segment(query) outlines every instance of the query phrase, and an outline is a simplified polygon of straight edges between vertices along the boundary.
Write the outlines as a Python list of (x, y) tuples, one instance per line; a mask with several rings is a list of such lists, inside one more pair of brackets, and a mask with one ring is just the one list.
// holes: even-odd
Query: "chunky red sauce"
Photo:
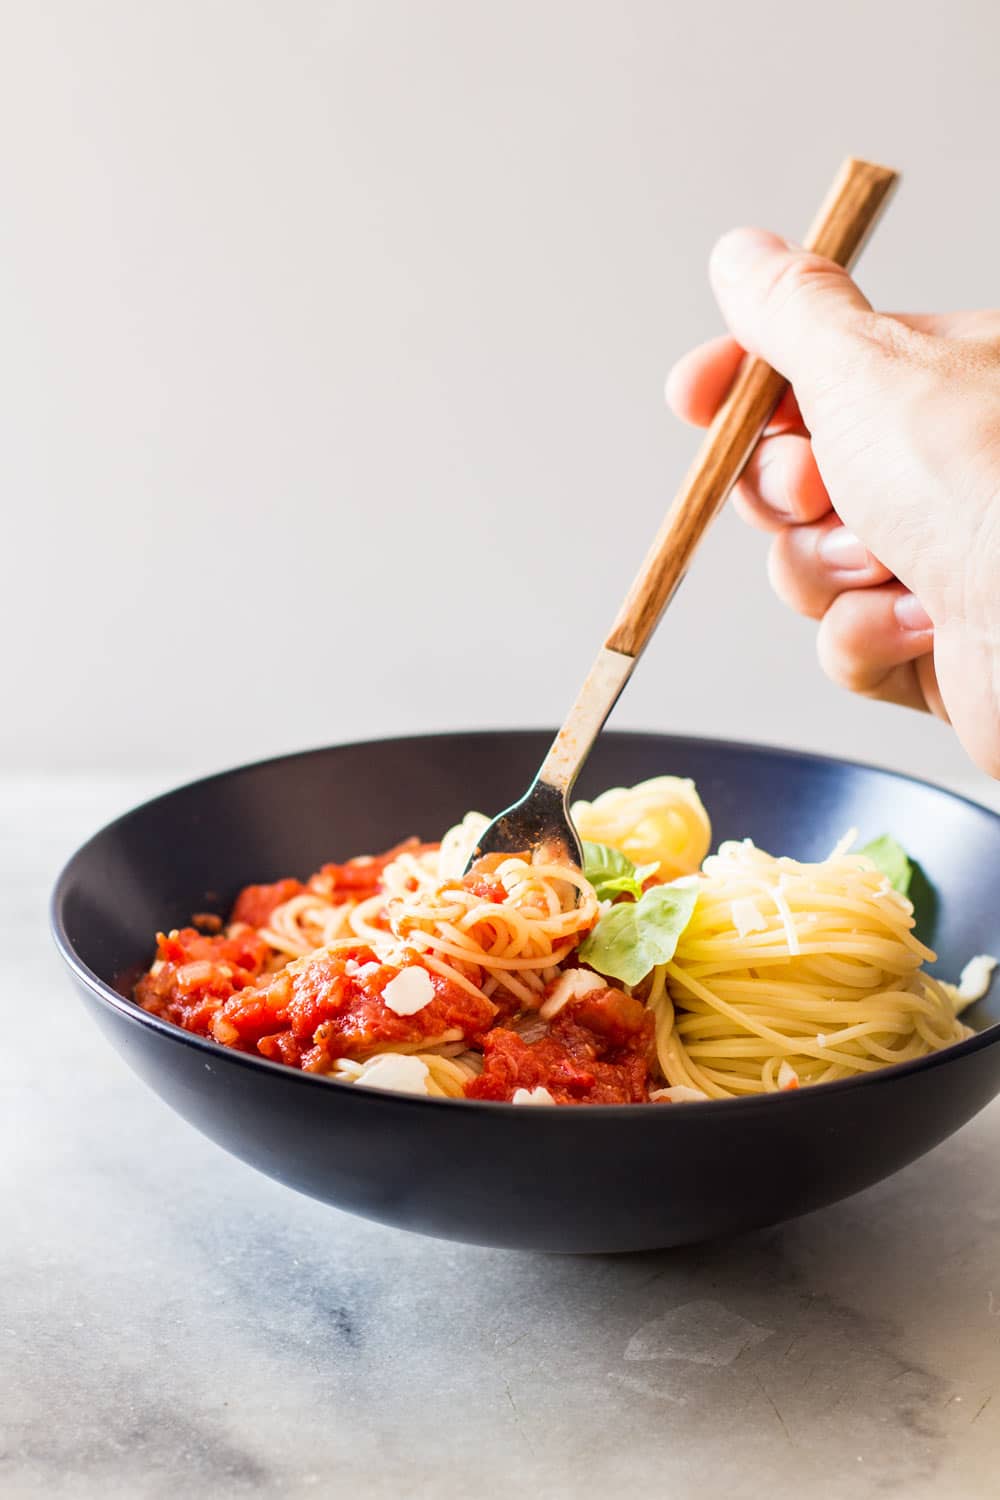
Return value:
[(653, 1017), (640, 1002), (611, 987), (569, 1002), (554, 1018), (545, 1036), (529, 1044), (512, 1030), (496, 1026), (483, 1040), (484, 1070), (466, 1089), (467, 1097), (487, 1100), (510, 1101), (516, 1089), (546, 1088), (557, 1104), (643, 1102), (648, 1099), (653, 1040)]
[(299, 961), (262, 986), (234, 993), (222, 1006), (213, 1020), (212, 1034), (218, 1041), (296, 1065), (307, 1071), (328, 1071), (338, 1057), (362, 1059), (380, 1050), (416, 1050), (433, 1042), (474, 1039), (486, 1030), (494, 1019), (495, 1007), (439, 975), (429, 975), (435, 997), (415, 1015), (397, 1015), (383, 999), (385, 988), (400, 972), (400, 968), (378, 963), (370, 949), (360, 947)]
[(266, 926), (276, 908), (306, 890), (305, 886), (297, 880), (288, 878), (268, 885), (250, 885), (241, 891), (234, 906), (230, 919), (231, 923), (242, 922), (254, 927)]
[(357, 857), (343, 864), (326, 864), (310, 878), (309, 889), (331, 898), (362, 900), (378, 893), (384, 868), (404, 853), (419, 854), (439, 847), (438, 843), (422, 843), (413, 836), (380, 855)]
[(136, 999), (143, 1008), (191, 1031), (208, 1036), (214, 1015), (229, 996), (256, 981), (271, 958), (272, 950), (252, 927), (237, 923), (230, 926), (226, 935), (208, 936), (191, 927), (158, 936), (156, 958), (158, 968), (141, 977), (136, 987)]
[[(411, 839), (382, 855), (323, 866), (306, 884), (291, 878), (244, 888), (236, 899), (228, 925), (217, 933), (212, 915), (198, 916), (202, 931), (193, 926), (158, 936), (155, 964), (136, 986), (136, 999), (146, 1010), (227, 1046), (307, 1071), (329, 1073), (339, 1057), (361, 1061), (385, 1050), (417, 1051), (451, 1041), (483, 1052), (483, 1072), (465, 1088), (468, 1098), (509, 1101), (517, 1090), (544, 1087), (558, 1104), (642, 1102), (649, 1098), (654, 1020), (641, 1003), (610, 986), (568, 1002), (547, 1028), (534, 1015), (528, 1039), (517, 1032), (516, 1001), (496, 995), (497, 1004), (426, 968), (433, 995), (415, 1014), (398, 1014), (385, 999), (386, 986), (406, 968), (424, 967), (416, 951), (406, 950), (395, 965), (380, 962), (365, 944), (319, 951), (290, 963), (262, 937), (278, 905), (311, 891), (332, 900), (363, 900), (380, 892), (384, 868), (402, 852), (420, 853), (436, 847)], [(486, 903), (502, 902), (507, 894), (485, 861), (463, 883)]]

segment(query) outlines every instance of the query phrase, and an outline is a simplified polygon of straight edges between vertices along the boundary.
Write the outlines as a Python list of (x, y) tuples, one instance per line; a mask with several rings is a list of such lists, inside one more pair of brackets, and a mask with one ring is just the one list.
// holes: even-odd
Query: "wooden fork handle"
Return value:
[[(759, 358), (747, 356), (667, 514), (605, 642), (606, 648), (634, 658), (640, 656), (711, 521), (715, 518), (750, 457), (785, 389), (785, 379)], [(892, 169), (850, 157), (844, 162), (806, 238), (805, 247), (847, 268), (853, 263), (899, 175)]]

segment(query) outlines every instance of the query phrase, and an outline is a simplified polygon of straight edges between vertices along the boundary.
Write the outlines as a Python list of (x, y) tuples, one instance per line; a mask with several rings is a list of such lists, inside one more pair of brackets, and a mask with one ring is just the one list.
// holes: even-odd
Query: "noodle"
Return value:
[[(479, 1068), (473, 1060), (474, 1054), (463, 1054), (453, 1057), (446, 1055), (443, 1051), (408, 1054), (425, 1069), (425, 1093), (432, 1097), (460, 1098), (464, 1096), (465, 1086), (478, 1075)], [(379, 1053), (362, 1063), (344, 1058), (337, 1060), (332, 1076), (342, 1081), (356, 1084), (368, 1082), (374, 1069), (389, 1054)]]
[[(912, 904), (894, 891), (867, 857), (837, 852), (827, 861), (810, 865), (768, 855), (748, 844), (729, 843), (705, 861), (695, 911), (671, 961), (655, 969), (646, 1001), (655, 1014), (657, 1055), (667, 1084), (695, 1088), (708, 1097), (731, 1097), (847, 1077), (925, 1055), (971, 1034), (957, 1019), (954, 1001), (946, 986), (920, 970), (935, 955), (913, 936)], [(761, 916), (762, 927), (741, 937), (734, 920), (734, 906), (750, 898)], [(787, 1065), (794, 1083), (778, 1084), (782, 1063)]]
[(385, 891), (361, 904), (349, 915), (350, 928), (379, 954), (390, 957), (404, 947), (419, 953), (434, 970), (488, 999), (501, 989), (522, 1005), (537, 1006), (558, 965), (572, 952), (579, 937), (590, 929), (597, 917), (597, 900), (592, 888), (581, 872), (561, 865), (534, 865), (513, 856), (500, 862), (491, 876), (503, 893), (502, 901), (485, 899), (481, 893), (466, 888), (460, 879), (440, 881), (429, 867), (405, 856), (385, 871)]
[(330, 900), (312, 892), (293, 897), (275, 909), (268, 925), (259, 929), (261, 936), (278, 952), (293, 957), (303, 956), (318, 948), (327, 946), (350, 932), (350, 918), (354, 903), (333, 904)]
[(711, 824), (692, 780), (662, 775), (629, 788), (614, 788), (603, 793), (592, 802), (578, 801), (572, 806), (572, 817), (582, 839), (619, 848), (637, 865), (656, 863), (658, 879), (669, 880), (697, 871), (710, 847)]

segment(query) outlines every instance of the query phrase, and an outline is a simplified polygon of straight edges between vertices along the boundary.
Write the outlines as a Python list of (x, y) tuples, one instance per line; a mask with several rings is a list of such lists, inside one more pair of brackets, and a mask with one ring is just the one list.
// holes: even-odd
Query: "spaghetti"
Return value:
[(629, 788), (613, 788), (599, 795), (593, 802), (577, 801), (572, 808), (573, 819), (582, 839), (620, 849), (637, 865), (657, 863), (659, 879), (665, 881), (697, 871), (709, 849), (711, 838), (711, 823), (692, 780), (662, 775)]
[[(922, 967), (935, 956), (914, 934), (913, 907), (869, 856), (839, 845), (829, 859), (809, 865), (770, 856), (748, 843), (728, 843), (707, 858), (711, 826), (692, 782), (660, 776), (632, 788), (617, 788), (572, 809), (588, 853), (585, 870), (514, 856), (489, 856), (464, 873), (487, 819), (471, 812), (436, 845), (410, 840), (385, 854), (325, 866), (305, 883), (289, 879), (241, 891), (227, 925), (215, 916), (158, 937), (156, 959), (135, 990), (143, 1008), (227, 1046), (350, 1084), (445, 1098), (472, 1098), (530, 1104), (680, 1102), (774, 1092), (854, 1076), (936, 1051), (969, 1034), (956, 1013), (973, 995), (934, 978)], [(981, 960), (976, 984), (988, 983), (990, 962)]]
[(936, 955), (913, 935), (913, 907), (863, 855), (836, 851), (830, 859), (812, 865), (772, 857), (748, 844), (728, 843), (706, 860), (692, 919), (679, 940), (673, 960), (655, 969), (646, 1000), (656, 1017), (657, 1056), (665, 1080), (711, 1097), (729, 1097), (840, 1079), (925, 1055), (970, 1034), (957, 1018), (954, 999), (946, 986), (921, 970)]

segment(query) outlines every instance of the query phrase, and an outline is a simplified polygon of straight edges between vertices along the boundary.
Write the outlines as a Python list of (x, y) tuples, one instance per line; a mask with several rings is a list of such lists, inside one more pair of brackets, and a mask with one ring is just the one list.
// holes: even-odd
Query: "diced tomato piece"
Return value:
[(465, 1088), (467, 1098), (509, 1101), (517, 1089), (546, 1088), (556, 1103), (627, 1103), (648, 1101), (654, 1022), (651, 1013), (639, 1002), (611, 987), (569, 1002), (556, 1016), (545, 1036), (532, 1043), (525, 1042), (515, 1031), (497, 1026), (483, 1037), (484, 1067), (482, 1074)]
[(301, 1067), (305, 1050), (300, 1042), (287, 1031), (262, 1037), (257, 1043), (257, 1051), (266, 1058), (293, 1067)]
[(615, 988), (610, 987), (602, 990), (593, 990), (567, 1005), (564, 1010), (569, 1012), (567, 1020), (580, 1027), (584, 1027), (603, 1039), (611, 1047), (626, 1047), (638, 1036), (646, 1035), (650, 1014), (640, 1001)]
[(291, 997), (291, 981), (287, 971), (281, 971), (273, 980), (258, 987), (250, 987), (234, 992), (219, 1009), (213, 1019), (212, 1034), (216, 1040), (243, 1050), (254, 1050), (261, 1039), (287, 1029), (289, 1004)]
[(411, 837), (381, 855), (357, 857), (342, 864), (326, 864), (309, 880), (309, 888), (328, 897), (341, 896), (345, 898), (360, 900), (377, 893), (381, 887), (382, 875), (386, 866), (404, 853), (418, 855), (440, 848), (439, 843), (422, 843), (415, 837)]
[(243, 922), (255, 928), (266, 926), (277, 907), (305, 891), (306, 887), (297, 879), (287, 878), (268, 885), (251, 885), (244, 888), (238, 896), (230, 919), (232, 923)]
[(482, 900), (498, 904), (508, 900), (507, 891), (501, 882), (487, 875), (478, 875), (474, 872), (470, 872), (463, 880), (464, 887)]
[(217, 1041), (246, 1050), (258, 1049), (267, 1057), (293, 1058), (294, 1064), (311, 1071), (327, 1071), (337, 1057), (363, 1058), (374, 1052), (395, 1047), (413, 1048), (449, 1033), (468, 1039), (479, 1035), (491, 1024), (496, 1011), (490, 1002), (437, 975), (428, 974), (434, 997), (413, 1015), (399, 1015), (384, 1002), (384, 989), (402, 970), (397, 966), (378, 963), (369, 949), (361, 947), (330, 953), (324, 950), (281, 971), (268, 983), (230, 995), (214, 1017), (212, 1031)]
[(166, 935), (158, 933), (157, 959), (169, 964), (184, 965), (197, 961), (204, 961), (235, 966), (252, 974), (258, 974), (270, 951), (267, 944), (250, 928), (241, 923), (230, 927), (224, 935), (209, 935), (201, 933), (192, 927), (176, 930)]
[(144, 1008), (192, 1031), (207, 1035), (216, 1011), (229, 996), (253, 982), (261, 973), (272, 951), (251, 927), (237, 923), (223, 935), (206, 935), (191, 927), (158, 936), (157, 959), (160, 966), (157, 971), (144, 975), (136, 987), (136, 1000)]

